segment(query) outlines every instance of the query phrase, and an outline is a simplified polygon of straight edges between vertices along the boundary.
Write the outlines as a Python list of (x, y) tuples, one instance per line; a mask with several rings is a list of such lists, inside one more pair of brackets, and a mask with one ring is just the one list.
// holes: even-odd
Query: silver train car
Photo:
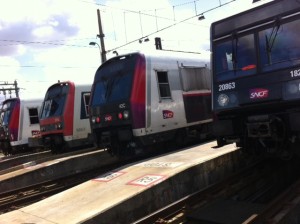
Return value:
[(208, 135), (211, 131), (212, 118), (211, 107), (211, 84), (209, 60), (196, 54), (155, 51), (155, 53), (144, 53), (138, 52), (117, 56), (108, 60), (99, 67), (95, 75), (91, 93), (90, 110), (90, 122), (94, 141), (97, 146), (107, 148), (113, 155), (125, 155), (134, 153), (138, 150), (162, 143), (184, 143), (188, 137), (202, 138)]

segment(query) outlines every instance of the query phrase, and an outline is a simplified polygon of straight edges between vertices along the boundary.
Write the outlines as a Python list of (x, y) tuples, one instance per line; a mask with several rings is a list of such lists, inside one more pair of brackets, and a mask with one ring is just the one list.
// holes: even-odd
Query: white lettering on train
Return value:
[(228, 83), (219, 85), (219, 93), (221, 91), (235, 89), (236, 85), (235, 86), (235, 82), (232, 82)]
[(250, 99), (256, 99), (267, 98), (269, 93), (269, 90), (265, 89), (254, 89), (250, 90)]
[(291, 71), (290, 72), (292, 78), (295, 77), (299, 77), (300, 75), (300, 69)]

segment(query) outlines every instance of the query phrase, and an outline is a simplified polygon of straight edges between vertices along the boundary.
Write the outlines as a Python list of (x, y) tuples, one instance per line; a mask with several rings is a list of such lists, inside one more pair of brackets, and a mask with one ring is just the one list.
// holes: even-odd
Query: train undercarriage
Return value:
[(188, 127), (147, 135), (137, 137), (133, 135), (132, 131), (129, 126), (116, 129), (108, 129), (104, 131), (100, 132), (95, 131), (94, 139), (95, 139), (97, 147), (103, 148), (107, 149), (110, 154), (114, 156), (123, 157), (130, 156), (141, 153), (145, 151), (158, 150), (169, 150), (177, 147), (181, 147), (192, 141), (199, 141), (205, 139), (207, 139), (212, 136), (212, 126), (211, 122), (203, 124), (192, 127)]
[(50, 150), (54, 154), (67, 152), (71, 150), (81, 149), (87, 147), (91, 147), (93, 144), (93, 140), (91, 135), (88, 135), (88, 137), (70, 141), (65, 141), (64, 136), (61, 134), (55, 134), (51, 135), (47, 135), (42, 137), (42, 145), (46, 148), (44, 149)]
[(248, 153), (263, 154), (266, 156), (276, 157), (285, 160), (289, 160), (295, 155), (300, 156), (300, 120), (299, 122), (300, 113), (281, 113), (283, 114), (259, 115), (249, 116), (245, 118), (232, 119), (232, 121), (226, 120), (217, 122), (216, 126), (221, 126), (226, 124), (228, 132), (221, 135), (217, 134), (218, 146), (222, 146), (228, 143), (236, 142), (237, 146)]

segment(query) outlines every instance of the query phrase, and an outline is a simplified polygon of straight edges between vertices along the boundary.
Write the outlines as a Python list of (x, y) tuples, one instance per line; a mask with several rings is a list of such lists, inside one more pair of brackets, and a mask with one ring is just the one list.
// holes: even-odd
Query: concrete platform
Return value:
[(35, 153), (29, 153), (26, 155), (21, 155), (2, 157), (0, 155), (0, 176), (2, 173), (2, 171), (9, 169), (10, 169), (19, 165), (33, 161), (34, 161), (38, 160), (47, 156), (51, 156), (51, 152), (49, 151), (43, 151), (45, 152)]
[(76, 173), (85, 171), (105, 165), (117, 161), (117, 158), (111, 157), (108, 153), (101, 150), (97, 150), (84, 153), (66, 156), (65, 157), (39, 163), (35, 161), (31, 161), (22, 165), (18, 169), (8, 173), (1, 174), (0, 170), (0, 192), (3, 193), (9, 191), (14, 190), (34, 184), (56, 179), (70, 175)]
[(231, 173), (244, 167), (247, 162), (239, 150), (233, 145), (228, 145), (221, 148), (212, 148), (216, 145), (216, 141), (195, 147), (134, 164), (128, 165), (82, 184), (24, 208), (4, 214), (0, 216), (0, 223), (4, 224), (23, 223), (56, 224), (77, 223), (131, 223), (138, 219), (195, 191), (206, 187), (215, 183)]

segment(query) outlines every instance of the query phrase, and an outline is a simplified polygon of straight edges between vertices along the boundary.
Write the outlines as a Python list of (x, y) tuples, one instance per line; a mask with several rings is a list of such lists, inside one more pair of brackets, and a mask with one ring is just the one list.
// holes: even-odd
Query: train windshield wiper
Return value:
[(278, 18), (275, 22), (275, 25), (274, 25), (270, 35), (269, 36), (265, 35), (266, 49), (268, 57), (268, 64), (272, 64), (272, 60), (271, 55), (274, 44), (280, 27), (281, 25), (279, 21), (279, 19)]
[(112, 91), (114, 87), (120, 80), (122, 76), (122, 73), (119, 73), (114, 76), (105, 80), (105, 81), (103, 80), (104, 85), (105, 89), (105, 98), (107, 102), (112, 93)]
[(236, 73), (237, 67), (237, 58), (238, 42), (238, 38), (236, 34), (234, 32), (232, 35), (232, 61), (231, 59), (234, 73)]
[(115, 78), (113, 77), (111, 78), (106, 82), (106, 86), (105, 99), (108, 100), (112, 92), (113, 86), (114, 86)]

